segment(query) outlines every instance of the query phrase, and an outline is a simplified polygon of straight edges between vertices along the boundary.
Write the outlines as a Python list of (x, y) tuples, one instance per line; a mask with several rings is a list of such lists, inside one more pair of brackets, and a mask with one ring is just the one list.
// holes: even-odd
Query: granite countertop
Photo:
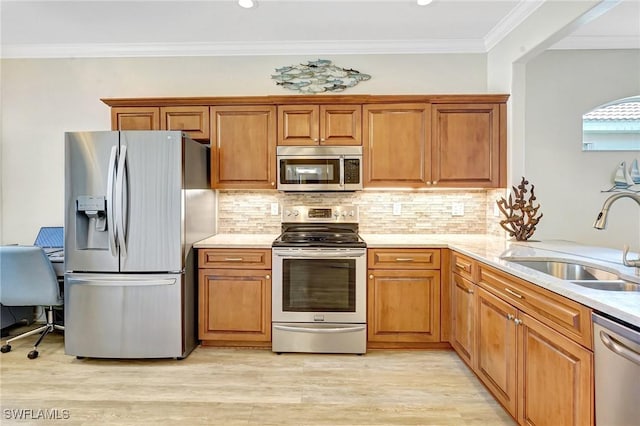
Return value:
[[(369, 248), (417, 247), (444, 247), (452, 249), (480, 261), (592, 308), (634, 325), (640, 328), (640, 292), (599, 290), (587, 288), (502, 259), (506, 256), (520, 259), (529, 257), (575, 261), (603, 269), (617, 272), (621, 277), (630, 281), (640, 282), (640, 277), (635, 274), (635, 269), (622, 265), (622, 252), (618, 250), (584, 245), (568, 241), (559, 240), (523, 242), (508, 241), (502, 238), (483, 235), (461, 235), (371, 234), (362, 236)], [(634, 259), (638, 254), (629, 254)]]
[[(640, 278), (635, 274), (635, 270), (622, 264), (622, 252), (618, 250), (589, 246), (567, 241), (550, 241), (522, 242), (508, 241), (502, 238), (484, 235), (434, 234), (360, 234), (370, 248), (412, 248), (429, 247), (450, 248), (475, 259), (583, 304), (593, 309), (610, 315), (640, 328), (640, 292), (616, 291), (608, 291), (592, 289), (568, 282), (503, 259), (506, 256), (521, 258), (529, 257), (571, 260), (601, 268), (615, 271), (626, 279), (639, 282)], [(195, 243), (194, 248), (271, 248), (271, 244), (278, 234), (218, 234)], [(630, 254), (634, 259), (638, 255)]]
[(202, 248), (271, 248), (273, 241), (277, 238), (279, 234), (217, 234), (202, 240), (195, 243), (193, 247), (197, 249)]

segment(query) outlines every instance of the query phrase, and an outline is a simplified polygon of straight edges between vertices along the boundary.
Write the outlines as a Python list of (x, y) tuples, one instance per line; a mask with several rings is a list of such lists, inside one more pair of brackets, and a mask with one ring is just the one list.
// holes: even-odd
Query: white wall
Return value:
[[(313, 60), (318, 57), (272, 56), (254, 57), (202, 57), (158, 58), (2, 60), (1, 86), (2, 90), (2, 152), (0, 156), (2, 177), (0, 243), (32, 244), (40, 225), (63, 225), (64, 160), (63, 143), (65, 131), (110, 129), (109, 108), (98, 99), (114, 97), (276, 95), (295, 93), (276, 86), (270, 76), (277, 67)], [(429, 55), (363, 55), (328, 57), (336, 65), (353, 68), (372, 75), (372, 79), (348, 90), (343, 94), (406, 94), (485, 93), (487, 84), (486, 54), (433, 54)]]
[(640, 94), (640, 50), (555, 51), (546, 52), (528, 62), (526, 67), (525, 158), (525, 176), (535, 185), (537, 197), (544, 215), (538, 227), (536, 239), (560, 238), (590, 244), (620, 249), (626, 242), (636, 251), (640, 245), (640, 209), (632, 200), (622, 199), (612, 206), (607, 229), (599, 231), (591, 227), (603, 202), (610, 193), (600, 193), (612, 185), (613, 172), (619, 161), (626, 160), (628, 165), (634, 157), (640, 159), (640, 152), (582, 152), (582, 114), (607, 101)]

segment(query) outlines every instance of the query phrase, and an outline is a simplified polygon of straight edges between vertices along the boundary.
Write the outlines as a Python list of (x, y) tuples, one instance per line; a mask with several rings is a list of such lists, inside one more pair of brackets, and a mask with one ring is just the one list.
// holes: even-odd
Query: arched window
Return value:
[(583, 115), (583, 151), (640, 151), (640, 95), (617, 100), (603, 105)]

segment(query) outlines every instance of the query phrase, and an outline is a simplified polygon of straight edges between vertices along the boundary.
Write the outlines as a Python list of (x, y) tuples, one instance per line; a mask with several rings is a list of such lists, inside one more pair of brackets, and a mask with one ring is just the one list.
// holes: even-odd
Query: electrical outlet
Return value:
[(464, 216), (464, 203), (459, 202), (456, 202), (452, 203), (452, 213), (451, 211), (452, 216)]
[(270, 206), (271, 211), (271, 215), (278, 215), (279, 213), (279, 204), (277, 203), (271, 203)]
[(402, 214), (401, 213), (402, 208), (401, 203), (395, 202), (397, 203), (393, 203), (393, 215), (397, 216)]

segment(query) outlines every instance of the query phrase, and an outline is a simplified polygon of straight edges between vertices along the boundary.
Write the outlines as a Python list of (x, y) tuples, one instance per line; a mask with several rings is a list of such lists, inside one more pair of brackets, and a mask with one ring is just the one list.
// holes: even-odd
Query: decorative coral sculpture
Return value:
[(507, 231), (510, 236), (514, 237), (519, 241), (526, 241), (532, 236), (536, 229), (536, 226), (544, 215), (541, 213), (536, 217), (541, 204), (534, 207), (533, 203), (536, 199), (534, 192), (534, 185), (531, 185), (530, 195), (526, 201), (524, 195), (528, 193), (527, 186), (529, 183), (523, 176), (521, 182), (518, 186), (511, 187), (516, 199), (510, 193), (507, 201), (504, 197), (496, 201), (499, 209), (507, 219), (500, 221), (500, 225)]

